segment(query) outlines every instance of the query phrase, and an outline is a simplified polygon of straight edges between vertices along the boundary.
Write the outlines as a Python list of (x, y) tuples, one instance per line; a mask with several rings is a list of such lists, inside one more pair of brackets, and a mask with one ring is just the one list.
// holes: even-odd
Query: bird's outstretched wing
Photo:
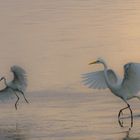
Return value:
[(107, 88), (107, 86), (104, 75), (104, 71), (98, 71), (96, 72), (92, 72), (83, 74), (82, 76), (84, 85), (88, 86), (90, 88), (99, 89), (103, 89)]
[(18, 89), (22, 91), (24, 91), (26, 89), (27, 85), (27, 78), (26, 73), (24, 69), (18, 66), (15, 65), (11, 67), (11, 71), (13, 72), (14, 78), (11, 82), (10, 84), (14, 86), (17, 86)]
[[(105, 79), (104, 72), (105, 71), (96, 71), (98, 72), (93, 72), (87, 73), (82, 75), (83, 81), (83, 83), (89, 87), (89, 88), (100, 89), (104, 89), (108, 88), (108, 86)], [(117, 80), (117, 77), (114, 71), (110, 69), (108, 71), (107, 69), (107, 74), (108, 78), (111, 83), (112, 84), (116, 84)]]
[(124, 78), (122, 82), (122, 84), (123, 88), (127, 89), (131, 94), (137, 94), (140, 90), (140, 63), (129, 63), (125, 65), (124, 66)]

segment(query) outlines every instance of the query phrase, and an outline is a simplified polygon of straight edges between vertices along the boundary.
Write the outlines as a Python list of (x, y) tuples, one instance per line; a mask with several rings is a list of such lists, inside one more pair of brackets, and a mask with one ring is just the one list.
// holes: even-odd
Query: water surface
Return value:
[[(119, 74), (123, 76), (123, 65), (129, 61), (140, 62), (140, 38), (140, 1), (138, 0), (89, 0), (47, 0), (0, 0), (0, 76), (4, 76), (10, 81), (12, 77), (9, 70), (10, 66), (16, 64), (21, 66), (28, 72), (28, 97), (30, 101), (29, 106), (25, 103), (19, 106), (18, 112), (14, 110), (14, 101), (6, 103), (0, 103), (0, 138), (7, 140), (83, 140), (87, 139), (90, 140), (136, 140), (140, 139), (140, 134), (139, 130), (140, 124), (139, 116), (140, 118), (139, 101), (135, 100), (130, 102), (134, 111), (134, 127), (128, 132), (130, 123), (129, 112), (124, 112), (124, 128), (120, 128), (117, 121), (117, 112), (126, 105), (114, 96), (108, 90), (102, 91), (90, 90), (81, 84), (81, 74), (90, 71), (103, 68), (99, 66), (92, 67), (87, 65), (90, 61), (94, 61), (97, 57), (101, 57), (105, 59), (110, 67), (116, 70)], [(3, 82), (0, 86), (3, 89)]]
[(130, 124), (130, 116), (129, 111), (124, 112), (123, 120), (124, 124), (124, 128), (120, 127), (117, 120), (117, 116), (119, 109), (125, 106), (125, 105), (121, 100), (114, 98), (114, 96), (108, 93), (98, 92), (93, 93), (95, 94), (85, 93), (70, 93), (50, 91), (43, 91), (45, 92), (30, 93), (28, 97), (30, 101), (29, 105), (24, 103), (24, 101), (20, 102), (19, 106), (17, 111), (15, 111), (14, 106), (14, 102), (12, 101), (9, 103), (1, 104), (0, 113), (1, 111), (0, 120), (1, 125), (0, 130), (0, 138), (11, 140), (17, 140), (15, 139), (24, 140), (84, 140), (86, 139), (91, 140), (95, 139), (100, 140), (126, 140), (124, 139), (131, 140), (140, 139), (140, 134), (139, 130), (140, 122), (139, 102), (136, 102), (136, 100), (132, 100), (131, 103), (134, 113), (134, 127), (129, 132)]

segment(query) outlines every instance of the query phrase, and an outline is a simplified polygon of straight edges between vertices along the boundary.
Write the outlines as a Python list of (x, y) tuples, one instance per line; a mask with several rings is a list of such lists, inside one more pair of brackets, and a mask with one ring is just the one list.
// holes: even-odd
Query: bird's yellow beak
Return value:
[(98, 63), (96, 62), (98, 61), (94, 61), (90, 63), (88, 64), (90, 65)]

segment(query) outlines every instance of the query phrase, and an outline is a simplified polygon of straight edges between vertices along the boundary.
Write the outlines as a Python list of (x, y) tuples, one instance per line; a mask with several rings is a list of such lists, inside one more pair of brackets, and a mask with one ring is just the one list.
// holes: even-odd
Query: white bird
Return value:
[(0, 80), (0, 81), (3, 80), (4, 80), (4, 83), (6, 87), (4, 89), (0, 90), (0, 100), (5, 100), (9, 98), (13, 98), (13, 96), (16, 96), (17, 97), (17, 101), (15, 103), (15, 108), (17, 111), (17, 104), (19, 100), (20, 99), (18, 94), (16, 93), (21, 93), (23, 96), (27, 104), (28, 103), (29, 103), (24, 94), (25, 89), (26, 91), (27, 84), (27, 80), (26, 73), (24, 69), (18, 66), (15, 65), (11, 67), (11, 72), (12, 72), (14, 77), (13, 80), (7, 83), (6, 79), (5, 77), (1, 77)]
[(133, 125), (133, 115), (132, 110), (128, 102), (126, 101), (128, 100), (136, 97), (136, 98), (140, 99), (140, 98), (137, 93), (140, 91), (140, 63), (128, 63), (124, 65), (124, 77), (122, 80), (112, 69), (108, 69), (108, 67), (106, 63), (103, 59), (99, 58), (96, 61), (89, 63), (89, 65), (94, 64), (102, 64), (104, 68), (104, 70), (94, 72), (83, 74), (84, 81), (83, 79), (84, 84), (88, 86), (89, 88), (100, 89), (104, 89), (109, 88), (112, 93), (117, 96), (121, 98), (127, 105), (127, 107), (121, 109), (118, 114), (118, 121), (121, 127), (123, 127), (123, 125), (121, 121), (120, 120), (120, 116), (123, 111), (124, 110), (128, 108), (130, 110), (131, 116), (131, 128)]

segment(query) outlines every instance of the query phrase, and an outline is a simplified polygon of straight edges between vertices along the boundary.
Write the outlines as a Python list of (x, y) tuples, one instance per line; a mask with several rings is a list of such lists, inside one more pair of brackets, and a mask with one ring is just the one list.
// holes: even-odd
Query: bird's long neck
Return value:
[(107, 71), (108, 69), (108, 67), (106, 63), (104, 62), (102, 63), (104, 67), (104, 74), (106, 82), (109, 88), (112, 88), (110, 89), (114, 88), (109, 80)]
[(7, 86), (6, 78), (4, 77), (3, 76), (4, 84)]
[(106, 63), (104, 62), (102, 62), (103, 66), (104, 66), (104, 70), (108, 70), (106, 69), (108, 68)]

